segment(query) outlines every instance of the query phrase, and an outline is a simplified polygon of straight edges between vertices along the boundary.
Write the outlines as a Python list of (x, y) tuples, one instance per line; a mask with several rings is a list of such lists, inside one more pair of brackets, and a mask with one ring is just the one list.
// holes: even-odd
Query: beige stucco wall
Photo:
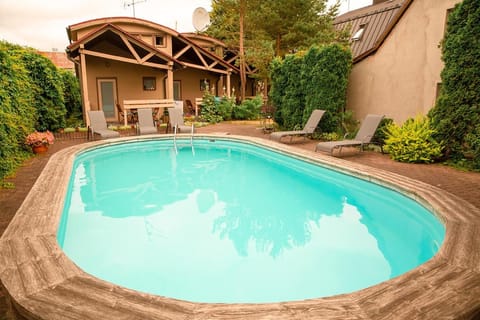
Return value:
[(460, 0), (414, 0), (408, 9), (382, 45), (376, 53), (355, 64), (351, 72), (347, 93), (347, 110), (353, 110), (357, 119), (362, 119), (369, 113), (383, 114), (398, 123), (402, 123), (409, 118), (421, 114), (425, 114), (434, 106), (437, 92), (437, 84), (441, 81), (440, 76), (443, 65), (441, 58), (441, 50), (439, 46), (444, 34), (447, 12)]
[[(94, 57), (87, 57), (88, 79), (88, 89), (90, 106), (92, 110), (98, 110), (99, 106), (99, 97), (97, 87), (97, 79), (116, 79), (117, 87), (117, 100), (123, 108), (123, 100), (158, 99), (162, 99), (166, 98), (164, 80), (166, 76), (166, 71), (142, 66)], [(143, 77), (156, 77), (156, 90), (152, 91), (143, 91)]]
[(180, 70), (174, 72), (174, 81), (181, 81), (182, 101), (190, 100), (193, 104), (196, 98), (200, 98), (203, 96), (203, 92), (200, 89), (200, 81), (204, 79), (210, 80), (210, 85), (214, 86), (219, 76), (208, 73), (210, 72), (191, 68), (188, 68)]
[[(123, 100), (166, 99), (165, 84), (166, 71), (142, 66), (94, 57), (87, 56), (86, 63), (88, 70), (88, 99), (92, 110), (99, 110), (100, 103), (97, 83), (98, 79), (115, 79), (117, 86), (117, 100), (123, 109)], [(200, 98), (204, 95), (200, 88), (200, 82), (204, 79), (210, 80), (211, 88), (216, 95), (223, 95), (223, 84), (226, 83), (226, 75), (223, 75), (224, 83), (220, 74), (214, 74), (210, 72), (191, 68), (187, 68), (178, 70), (174, 72), (174, 80), (180, 82), (181, 86), (181, 98), (185, 104), (187, 99), (194, 103), (196, 98)], [(144, 91), (142, 86), (143, 84), (143, 77), (156, 77), (156, 91)], [(237, 75), (232, 75), (231, 80), (231, 86), (235, 88), (236, 95), (239, 95), (239, 80)], [(115, 121), (118, 116), (106, 120), (110, 121)], [(247, 94), (252, 94), (252, 90), (247, 90)]]

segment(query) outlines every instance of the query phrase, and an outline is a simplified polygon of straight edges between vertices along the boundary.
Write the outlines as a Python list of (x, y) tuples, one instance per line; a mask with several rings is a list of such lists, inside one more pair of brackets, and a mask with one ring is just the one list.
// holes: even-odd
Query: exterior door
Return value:
[(117, 111), (116, 107), (117, 95), (117, 90), (116, 79), (98, 79), (97, 82), (99, 98), (99, 105), (100, 109), (104, 111), (105, 116), (106, 120), (115, 121), (118, 119)]

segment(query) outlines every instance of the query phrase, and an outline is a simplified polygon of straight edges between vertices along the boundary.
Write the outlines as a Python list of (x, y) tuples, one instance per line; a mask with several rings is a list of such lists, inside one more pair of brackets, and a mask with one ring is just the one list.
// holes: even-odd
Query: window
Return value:
[(446, 13), (444, 27), (444, 35), (445, 35), (448, 23), (448, 20), (451, 13), (453, 12), (454, 8), (450, 8), (446, 10)]
[(156, 35), (155, 34), (154, 39), (155, 46), (160, 47), (164, 47), (165, 45), (165, 40), (163, 35)]
[(173, 83), (173, 90), (174, 100), (182, 100), (181, 89), (181, 81), (177, 80), (174, 80)]
[(202, 91), (202, 92), (207, 90), (208, 92), (210, 89), (210, 80), (208, 79), (204, 79), (200, 80), (200, 91)]
[(442, 87), (442, 83), (440, 82), (436, 84), (436, 90), (435, 101), (437, 101), (441, 93)]
[(143, 77), (143, 90), (146, 91), (155, 91), (156, 89), (156, 78), (154, 77)]
[(359, 28), (356, 32), (352, 37), (353, 42), (354, 41), (360, 41), (364, 33), (366, 26), (366, 24), (360, 24)]

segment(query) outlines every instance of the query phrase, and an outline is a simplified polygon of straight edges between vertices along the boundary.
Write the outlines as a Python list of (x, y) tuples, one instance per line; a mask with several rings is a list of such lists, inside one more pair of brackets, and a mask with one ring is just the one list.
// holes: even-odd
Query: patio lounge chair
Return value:
[(120, 136), (119, 132), (112, 130), (108, 129), (106, 119), (103, 111), (88, 111), (88, 116), (90, 121), (90, 125), (88, 128), (88, 136), (92, 136), (93, 140), (95, 140), (95, 134), (99, 135), (102, 139), (109, 138), (119, 137)]
[(158, 133), (157, 129), (154, 122), (153, 117), (152, 109), (151, 108), (147, 108), (145, 109), (138, 109), (137, 114), (138, 118), (137, 127), (137, 133), (141, 135), (146, 134), (153, 134)]
[(325, 110), (315, 109), (312, 113), (309, 118), (304, 127), (303, 130), (285, 131), (274, 132), (270, 134), (270, 139), (275, 140), (279, 142), (284, 137), (289, 135), (291, 143), (293, 136), (305, 136), (313, 134), (325, 112)]
[(187, 126), (184, 124), (183, 111), (181, 108), (170, 108), (168, 109), (169, 115), (169, 123), (173, 131), (176, 126), (177, 130), (177, 133), (189, 133), (196, 131), (191, 126)]
[(316, 145), (315, 151), (320, 151), (328, 153), (332, 156), (335, 149), (339, 149), (338, 155), (340, 155), (343, 147), (359, 147), (360, 151), (364, 150), (363, 149), (364, 145), (371, 143), (371, 141), (380, 123), (384, 116), (382, 115), (378, 115), (368, 114), (362, 123), (361, 126), (354, 139), (347, 140), (335, 141), (321, 142)]

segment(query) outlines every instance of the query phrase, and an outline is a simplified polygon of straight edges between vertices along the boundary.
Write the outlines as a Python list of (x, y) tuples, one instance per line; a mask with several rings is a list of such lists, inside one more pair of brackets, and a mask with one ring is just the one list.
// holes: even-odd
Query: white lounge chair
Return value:
[(320, 151), (328, 153), (331, 155), (333, 155), (334, 150), (338, 149), (338, 155), (340, 155), (343, 147), (358, 147), (361, 152), (363, 149), (364, 145), (371, 143), (371, 141), (380, 123), (384, 116), (380, 115), (368, 114), (364, 120), (361, 124), (361, 126), (354, 139), (351, 139), (336, 141), (321, 142), (316, 145), (315, 151)]
[(92, 137), (95, 141), (95, 135), (99, 135), (102, 139), (118, 137), (120, 136), (119, 132), (112, 130), (108, 129), (106, 119), (103, 111), (88, 111), (88, 116), (90, 121), (90, 125), (88, 128), (88, 135)]
[(196, 131), (191, 126), (187, 126), (184, 124), (183, 111), (182, 109), (178, 108), (170, 108), (168, 109), (169, 117), (169, 122), (172, 129), (173, 130), (175, 130), (175, 126), (177, 129), (177, 133), (189, 133)]
[(305, 136), (313, 134), (325, 112), (326, 111), (317, 109), (312, 112), (303, 129), (303, 130), (286, 131), (282, 131), (274, 132), (270, 134), (270, 139), (275, 140), (279, 142), (284, 137), (289, 136), (291, 143), (293, 136), (302, 136), (307, 137)]
[(138, 109), (137, 114), (138, 119), (137, 126), (137, 130), (138, 134), (142, 135), (145, 134), (153, 134), (158, 133), (158, 132), (153, 119), (152, 109), (151, 108), (147, 108), (145, 109)]

